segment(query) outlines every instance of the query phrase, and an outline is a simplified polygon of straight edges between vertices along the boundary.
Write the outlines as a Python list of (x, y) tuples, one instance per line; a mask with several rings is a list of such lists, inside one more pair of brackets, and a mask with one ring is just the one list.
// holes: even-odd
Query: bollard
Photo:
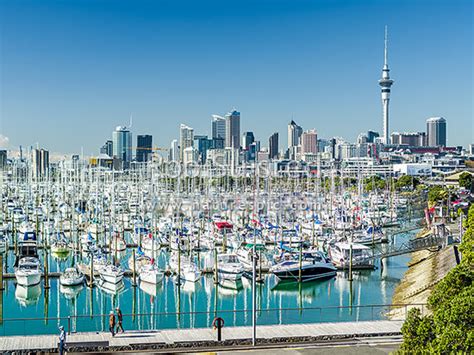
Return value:
[(213, 323), (212, 324), (214, 329), (217, 330), (217, 341), (222, 341), (222, 329), (224, 325), (224, 320), (220, 317), (216, 317), (213, 321)]

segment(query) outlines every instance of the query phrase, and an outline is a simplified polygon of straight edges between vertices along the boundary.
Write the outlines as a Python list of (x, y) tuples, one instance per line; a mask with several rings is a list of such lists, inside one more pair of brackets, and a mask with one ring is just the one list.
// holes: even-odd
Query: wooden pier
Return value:
[[(101, 351), (140, 350), (153, 349), (162, 351), (183, 348), (196, 350), (203, 349), (209, 349), (222, 345), (235, 346), (249, 344), (252, 334), (252, 327), (224, 327), (222, 331), (222, 342), (216, 342), (217, 331), (211, 327), (207, 328), (138, 331), (127, 331), (112, 337), (109, 332), (95, 333), (79, 333), (68, 335), (66, 345), (70, 351)], [(259, 344), (285, 344), (310, 342), (361, 337), (400, 336), (403, 321), (363, 321), (357, 322), (321, 323), (278, 325), (263, 325), (257, 327), (257, 339)], [(52, 352), (57, 349), (58, 335), (28, 335), (27, 337), (23, 336), (0, 337), (0, 352), (24, 351), (35, 351)]]

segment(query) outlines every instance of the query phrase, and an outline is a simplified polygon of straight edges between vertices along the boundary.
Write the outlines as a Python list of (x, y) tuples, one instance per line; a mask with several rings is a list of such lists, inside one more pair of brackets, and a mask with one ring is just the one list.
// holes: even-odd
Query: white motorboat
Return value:
[(233, 280), (231, 281), (241, 280), (244, 271), (244, 267), (236, 254), (221, 254), (217, 256), (217, 272), (219, 280)]
[(109, 283), (116, 284), (122, 281), (124, 276), (124, 272), (121, 268), (114, 265), (109, 264), (107, 265), (102, 267), (99, 271), (100, 276), (102, 280)]
[[(253, 249), (253, 244), (248, 244), (240, 247), (236, 252), (236, 254), (240, 262), (243, 264), (245, 271), (251, 271), (253, 267), (252, 261), (253, 261), (252, 253)], [(256, 265), (257, 269), (264, 272), (268, 272), (272, 264), (268, 259), (264, 253), (265, 248), (263, 244), (257, 244), (256, 247), (257, 254), (258, 256)]]
[[(194, 262), (183, 256), (182, 255), (180, 262), (179, 280), (182, 281), (196, 282), (200, 279), (201, 275), (201, 271), (198, 266)], [(178, 274), (178, 258), (175, 253), (170, 259), (169, 264), (172, 271)]]
[(309, 250), (302, 253), (300, 262), (298, 254), (286, 254), (279, 263), (272, 266), (270, 270), (279, 280), (288, 281), (299, 281), (303, 282), (332, 277), (336, 275), (337, 270), (330, 260), (324, 256), (321, 252)]
[(164, 272), (159, 269), (156, 265), (152, 264), (147, 264), (143, 266), (142, 266), (139, 271), (139, 278), (141, 281), (153, 284), (158, 284), (162, 281), (164, 276)]
[(0, 253), (4, 253), (7, 251), (8, 245), (8, 239), (7, 234), (5, 230), (0, 228)]
[(67, 268), (60, 276), (59, 280), (61, 285), (64, 286), (74, 286), (81, 285), (84, 281), (85, 277), (83, 273), (79, 271), (75, 268)]
[(339, 242), (329, 246), (328, 253), (331, 260), (337, 268), (349, 268), (350, 264), (350, 250), (352, 244), (352, 269), (374, 269), (374, 261), (371, 257), (371, 249), (364, 245), (356, 243)]
[(39, 284), (41, 280), (41, 266), (38, 258), (34, 257), (24, 257), (19, 259), (17, 267), (15, 269), (15, 275), (18, 285), (27, 286), (31, 286)]

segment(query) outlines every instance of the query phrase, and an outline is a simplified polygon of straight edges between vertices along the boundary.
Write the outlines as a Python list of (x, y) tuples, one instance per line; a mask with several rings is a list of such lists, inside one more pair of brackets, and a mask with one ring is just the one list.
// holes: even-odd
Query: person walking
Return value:
[(122, 326), (123, 319), (123, 315), (119, 307), (116, 307), (117, 317), (117, 324), (116, 333), (118, 333), (120, 328), (122, 333), (124, 333), (123, 324)]
[(65, 348), (66, 337), (66, 333), (63, 326), (60, 326), (59, 328), (60, 332), (59, 339), (59, 354), (62, 355), (64, 354)]
[(115, 315), (113, 311), (111, 310), (109, 314), (109, 329), (113, 337), (114, 335), (115, 337)]

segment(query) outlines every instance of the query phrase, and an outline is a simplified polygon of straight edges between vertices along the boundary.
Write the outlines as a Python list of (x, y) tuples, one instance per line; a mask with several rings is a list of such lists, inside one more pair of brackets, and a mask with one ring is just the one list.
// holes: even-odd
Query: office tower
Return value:
[(242, 138), (242, 147), (243, 149), (248, 150), (251, 143), (252, 144), (255, 140), (253, 132), (244, 132)]
[(224, 139), (225, 141), (226, 133), (226, 120), (225, 118), (218, 115), (212, 115), (212, 137), (213, 139), (218, 138)]
[(178, 140), (174, 139), (171, 143), (169, 156), (169, 160), (172, 161), (179, 161), (179, 147)]
[(194, 132), (193, 128), (189, 127), (184, 124), (180, 124), (180, 139), (179, 143), (180, 155), (180, 161), (184, 161), (184, 150), (189, 147), (193, 147), (194, 139)]
[(226, 133), (225, 140), (225, 147), (228, 148), (240, 149), (240, 112), (234, 110), (231, 112), (227, 113), (225, 117), (226, 121), (225, 122), (226, 124), (225, 129)]
[(255, 161), (257, 157), (257, 155), (260, 150), (260, 142), (258, 141), (254, 141), (254, 142), (250, 144), (248, 151), (248, 161)]
[(375, 143), (376, 138), (380, 138), (378, 137), (380, 136), (378, 132), (372, 131), (369, 130), (367, 133), (367, 143)]
[(474, 142), (473, 144), (469, 144), (468, 147), (468, 154), (470, 155), (474, 155)]
[(113, 154), (113, 144), (112, 140), (107, 140), (104, 144), (100, 149), (100, 154), (105, 154), (112, 158)]
[(447, 132), (446, 127), (446, 120), (442, 117), (432, 117), (427, 119), (426, 124), (427, 122), (427, 146), (446, 146), (446, 136)]
[(225, 143), (225, 139), (223, 138), (214, 138), (212, 139), (211, 148), (214, 149), (224, 149)]
[(413, 147), (425, 146), (426, 136), (427, 135), (423, 132), (407, 132), (401, 133), (397, 132), (393, 132), (391, 135), (391, 144), (398, 145), (407, 145)]
[(152, 136), (150, 135), (137, 135), (136, 159), (137, 162), (146, 162), (150, 160), (151, 160), (152, 148)]
[(113, 156), (120, 159), (124, 162), (124, 166), (128, 166), (128, 164), (132, 159), (132, 134), (128, 128), (124, 126), (117, 126), (115, 130), (112, 134)]
[(388, 45), (387, 25), (385, 28), (384, 63), (382, 74), (382, 78), (378, 81), (381, 88), (381, 93), (383, 113), (383, 133), (382, 142), (385, 144), (389, 144), (389, 113), (390, 89), (394, 81), (390, 79), (388, 63)]
[(300, 144), (300, 138), (303, 132), (303, 131), (302, 127), (298, 125), (292, 120), (288, 125), (288, 148), (290, 149)]
[(196, 135), (194, 138), (194, 145), (196, 148), (199, 154), (200, 160), (200, 162), (204, 164), (206, 162), (207, 156), (207, 151), (212, 148), (213, 143), (213, 139), (209, 139), (208, 136), (202, 135)]
[(269, 158), (272, 159), (278, 158), (278, 153), (279, 149), (278, 142), (278, 133), (276, 132), (269, 137)]
[(4, 169), (6, 165), (7, 161), (7, 151), (5, 150), (0, 150), (0, 169)]
[(34, 149), (32, 152), (32, 168), (33, 176), (38, 179), (38, 178), (47, 176), (49, 171), (49, 151), (42, 149)]
[(195, 147), (191, 146), (187, 146), (183, 151), (183, 163), (186, 164), (196, 163), (198, 162), (199, 154), (198, 150)]
[(318, 145), (317, 134), (316, 130), (315, 131), (314, 129), (303, 132), (301, 136), (301, 149), (302, 149), (301, 153), (304, 154), (310, 153), (315, 154), (318, 152)]

